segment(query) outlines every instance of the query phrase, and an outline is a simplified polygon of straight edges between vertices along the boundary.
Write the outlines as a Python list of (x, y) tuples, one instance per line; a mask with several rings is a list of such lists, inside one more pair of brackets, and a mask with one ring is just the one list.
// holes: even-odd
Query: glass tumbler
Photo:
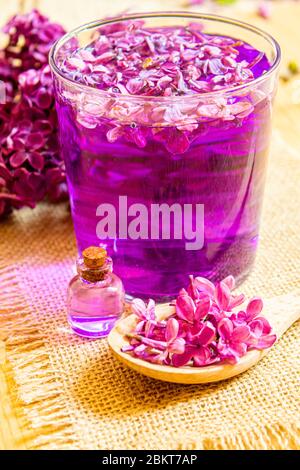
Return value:
[[(169, 302), (187, 284), (189, 275), (204, 276), (215, 282), (230, 274), (235, 276), (238, 284), (244, 280), (253, 266), (259, 238), (259, 229), (270, 139), (272, 107), (277, 85), (280, 49), (276, 41), (266, 33), (248, 24), (217, 16), (192, 13), (170, 13), (164, 12), (128, 15), (87, 24), (67, 34), (54, 45), (50, 54), (59, 124), (61, 150), (65, 161), (73, 221), (79, 254), (88, 246), (95, 245), (104, 246), (113, 260), (116, 274), (122, 278), (128, 296)], [(251, 45), (265, 54), (271, 66), (267, 72), (245, 84), (212, 92), (181, 96), (140, 96), (100, 90), (88, 83), (82, 84), (64, 74), (61, 67), (63, 60), (77, 48), (89, 46), (103, 28), (118, 26), (122, 22), (143, 20), (146, 27), (185, 26), (192, 22), (202, 24), (202, 31), (238, 39)], [(177, 118), (174, 112), (171, 123), (161, 122), (161, 110), (172, 113), (175, 108), (180, 110)]]

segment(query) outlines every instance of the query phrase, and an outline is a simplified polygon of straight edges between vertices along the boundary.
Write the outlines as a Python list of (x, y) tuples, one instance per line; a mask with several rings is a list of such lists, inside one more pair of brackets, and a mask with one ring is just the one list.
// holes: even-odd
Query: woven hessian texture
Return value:
[[(47, 449), (63, 448), (90, 449), (292, 449), (300, 447), (299, 424), (299, 370), (299, 323), (293, 326), (266, 357), (257, 366), (241, 376), (220, 384), (183, 386), (154, 381), (125, 368), (112, 357), (106, 340), (87, 341), (72, 334), (66, 321), (65, 300), (67, 284), (73, 273), (76, 251), (70, 215), (66, 205), (50, 206), (44, 204), (33, 211), (25, 209), (14, 214), (12, 218), (0, 226), (1, 261), (1, 281), (0, 304), (1, 337), (6, 346), (7, 370), (12, 398), (27, 447)], [(299, 286), (300, 268), (299, 218), (300, 174), (299, 158), (288, 150), (275, 132), (270, 161), (259, 252), (254, 271), (242, 288), (249, 295), (258, 294), (268, 298), (291, 292)]]

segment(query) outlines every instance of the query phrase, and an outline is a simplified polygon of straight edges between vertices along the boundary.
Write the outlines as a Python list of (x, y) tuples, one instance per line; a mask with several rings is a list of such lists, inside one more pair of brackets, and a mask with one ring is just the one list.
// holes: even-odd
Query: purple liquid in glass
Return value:
[[(239, 283), (247, 276), (254, 262), (259, 233), (259, 224), (263, 194), (271, 126), (271, 104), (269, 95), (265, 95), (255, 103), (251, 112), (241, 119), (224, 120), (220, 119), (202, 119), (196, 129), (183, 132), (176, 126), (169, 125), (153, 133), (153, 126), (129, 125), (123, 127), (124, 133), (115, 142), (109, 142), (107, 136), (111, 126), (106, 118), (98, 117), (97, 125), (91, 128), (81, 125), (74, 115), (74, 107), (70, 106), (67, 100), (57, 96), (57, 107), (60, 125), (61, 145), (66, 165), (73, 221), (79, 252), (89, 246), (101, 243), (96, 233), (98, 219), (96, 212), (99, 204), (106, 203), (112, 204), (118, 212), (119, 196), (125, 195), (128, 199), (128, 206), (139, 202), (150, 210), (151, 204), (204, 204), (204, 245), (202, 249), (191, 251), (185, 249), (186, 239), (133, 240), (118, 237), (102, 240), (113, 259), (116, 273), (123, 280), (126, 293), (131, 296), (165, 301), (174, 297), (187, 282), (188, 275), (193, 274), (207, 277), (213, 281), (217, 281), (232, 273)], [(255, 79), (271, 67), (264, 55), (252, 69)], [(260, 52), (247, 45), (240, 47), (240, 53), (250, 64)], [(187, 138), (188, 143), (183, 151), (176, 151), (176, 146), (186, 145), (179, 140)], [(143, 139), (142, 146), (137, 140), (141, 135)]]

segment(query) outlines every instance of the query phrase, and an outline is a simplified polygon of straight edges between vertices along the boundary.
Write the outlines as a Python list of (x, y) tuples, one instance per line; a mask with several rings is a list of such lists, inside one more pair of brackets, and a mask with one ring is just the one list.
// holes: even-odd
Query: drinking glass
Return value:
[[(186, 285), (189, 275), (204, 276), (215, 282), (230, 274), (235, 276), (238, 284), (244, 280), (253, 266), (259, 238), (259, 229), (270, 139), (272, 107), (277, 85), (280, 48), (276, 41), (268, 34), (248, 24), (235, 20), (212, 15), (162, 12), (130, 15), (94, 22), (75, 29), (57, 42), (50, 53), (50, 63), (53, 73), (60, 134), (61, 150), (65, 161), (75, 233), (79, 252), (92, 245), (104, 245), (114, 261), (115, 271), (123, 280), (128, 296), (167, 301), (177, 295), (179, 289)], [(144, 20), (146, 27), (186, 26), (191, 23), (201, 23), (203, 32), (236, 38), (251, 45), (265, 54), (271, 66), (267, 72), (245, 84), (212, 92), (180, 96), (140, 96), (104, 91), (67, 77), (61, 70), (62, 61), (79, 47), (86, 47), (107, 27), (115, 26), (123, 22)], [(161, 110), (180, 110), (179, 117), (174, 112), (171, 123), (161, 122)], [(142, 227), (137, 227), (137, 216)]]

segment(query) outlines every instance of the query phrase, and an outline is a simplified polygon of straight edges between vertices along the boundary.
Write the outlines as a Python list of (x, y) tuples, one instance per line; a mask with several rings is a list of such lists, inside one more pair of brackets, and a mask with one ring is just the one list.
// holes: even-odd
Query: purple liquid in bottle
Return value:
[[(232, 273), (240, 283), (249, 272), (253, 264), (258, 241), (259, 225), (271, 124), (270, 120), (271, 104), (268, 94), (255, 95), (250, 89), (240, 96), (227, 97), (223, 104), (221, 96), (216, 109), (211, 101), (181, 113), (179, 126), (177, 115), (167, 122), (167, 114), (162, 121), (143, 123), (139, 118), (133, 119), (134, 113), (121, 125), (115, 120), (90, 108), (72, 104), (57, 84), (57, 104), (60, 126), (62, 150), (65, 158), (73, 219), (79, 251), (91, 245), (105, 244), (114, 261), (115, 273), (123, 279), (126, 293), (134, 297), (151, 298), (160, 301), (172, 299), (186, 283), (189, 274), (200, 275), (216, 281)], [(179, 205), (183, 208), (187, 204), (204, 206), (204, 240), (202, 249), (186, 250), (186, 237), (134, 239), (120, 236), (119, 196), (127, 196), (127, 205), (142, 204), (151, 214), (151, 207), (156, 204)], [(246, 61), (244, 79), (246, 84), (271, 68), (266, 56), (247, 44), (219, 37), (220, 43), (231, 41), (239, 63)], [(231, 78), (231, 83), (225, 84), (225, 69), (216, 74), (215, 65), (220, 67), (220, 63), (214, 63), (211, 70), (196, 79), (187, 80), (185, 64), (184, 89), (188, 96), (183, 96), (181, 102), (187, 104), (193, 94), (200, 92), (192, 86), (196, 80), (208, 92), (244, 83), (242, 79)], [(116, 210), (116, 235), (100, 240), (97, 225), (100, 219), (97, 208), (102, 204), (111, 204)], [(73, 62), (69, 72), (64, 62), (65, 72), (81, 83), (87, 83), (83, 78), (96, 81), (95, 71), (76, 76), (80, 62)], [(127, 81), (127, 90), (136, 91), (141, 83)], [(97, 41), (86, 50), (96, 56), (104, 51), (96, 52)], [(199, 43), (210, 42), (212, 37), (199, 33)], [(160, 30), (161, 37), (172, 33), (172, 27)], [(149, 70), (144, 54), (142, 70)], [(175, 223), (170, 217), (170, 230), (173, 235)], [(146, 86), (143, 92), (148, 97), (153, 92)], [(114, 63), (104, 62), (104, 67), (115, 67)], [(148, 56), (155, 58), (158, 52), (148, 52)], [(104, 89), (102, 78), (96, 87)], [(178, 75), (173, 81), (182, 86)], [(177, 100), (184, 92), (177, 89)], [(224, 75), (219, 85), (216, 76)], [(170, 70), (163, 75), (175, 76)], [(209, 50), (213, 57), (219, 51)], [(135, 93), (141, 97), (143, 89)], [(164, 91), (164, 99), (171, 91)], [(128, 215), (128, 224), (134, 218)], [(161, 102), (154, 106), (155, 113)], [(191, 76), (196, 70), (189, 68)], [(117, 91), (109, 87), (108, 92)], [(121, 96), (124, 91), (120, 85)]]
[(74, 332), (81, 336), (92, 338), (98, 338), (107, 336), (117, 320), (123, 312), (124, 308), (124, 290), (122, 282), (112, 271), (112, 261), (107, 255), (106, 251), (99, 247), (90, 247), (83, 251), (83, 257), (77, 260), (77, 274), (69, 283), (67, 298), (67, 307), (68, 321)]

